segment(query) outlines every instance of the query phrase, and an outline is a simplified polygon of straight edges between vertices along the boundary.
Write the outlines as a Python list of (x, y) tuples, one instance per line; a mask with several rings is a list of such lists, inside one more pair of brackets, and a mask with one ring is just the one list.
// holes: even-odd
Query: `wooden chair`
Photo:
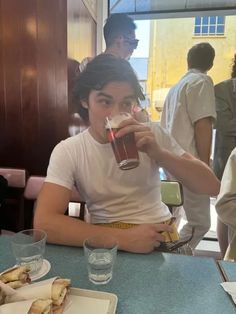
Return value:
[(19, 231), (24, 229), (24, 191), (27, 179), (27, 172), (25, 169), (9, 168), (0, 168), (0, 174), (7, 180), (8, 184), (4, 205), (0, 208), (0, 223), (1, 221), (0, 230), (5, 229), (15, 231)]
[[(31, 228), (33, 219), (35, 201), (36, 201), (43, 184), (44, 183), (45, 177), (41, 176), (30, 176), (27, 182), (24, 194), (25, 202), (25, 227), (27, 228)], [(72, 191), (70, 202), (80, 203), (80, 208), (79, 219), (84, 220), (85, 212), (85, 203), (82, 199), (75, 187)], [(67, 215), (68, 213), (68, 209), (66, 213)]]

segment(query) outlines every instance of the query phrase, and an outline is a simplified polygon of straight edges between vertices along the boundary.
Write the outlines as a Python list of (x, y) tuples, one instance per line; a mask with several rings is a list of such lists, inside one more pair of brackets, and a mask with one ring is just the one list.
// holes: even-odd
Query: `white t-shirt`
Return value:
[[(73, 137), (67, 139), (59, 143), (54, 149), (51, 156), (46, 178), (46, 182), (54, 183), (70, 189), (75, 185), (81, 195), (86, 202), (91, 218), (91, 223), (107, 223), (117, 221), (139, 224), (142, 223), (157, 223), (169, 219), (171, 215), (166, 205), (161, 202), (160, 195), (160, 186), (159, 169), (156, 163), (152, 160), (144, 153), (139, 152), (140, 165), (136, 168), (131, 170), (120, 170), (116, 162), (110, 143), (104, 144), (98, 143), (91, 135), (88, 129), (83, 132)], [(151, 128), (155, 134), (157, 140), (160, 145), (178, 155), (182, 155), (185, 151), (156, 123), (147, 123)]]
[(195, 69), (191, 69), (183, 76), (177, 84), (170, 89), (165, 101), (161, 119), (161, 123), (162, 127), (168, 130), (168, 131), (182, 147), (186, 151), (197, 157), (199, 157), (197, 152), (194, 134), (194, 123), (203, 118), (209, 117), (216, 118), (214, 87), (212, 80), (209, 76)]

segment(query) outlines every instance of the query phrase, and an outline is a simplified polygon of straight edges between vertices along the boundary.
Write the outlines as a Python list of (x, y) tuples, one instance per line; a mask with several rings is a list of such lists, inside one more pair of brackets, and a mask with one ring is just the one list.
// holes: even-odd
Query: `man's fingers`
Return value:
[(150, 129), (145, 126), (141, 124), (130, 124), (128, 125), (123, 127), (122, 125), (122, 128), (114, 135), (118, 138), (124, 136), (126, 134), (134, 132), (145, 132), (150, 131), (148, 130)]
[(159, 232), (157, 233), (165, 231), (169, 232), (173, 232), (174, 231), (172, 227), (170, 225), (166, 224), (157, 224), (155, 225), (156, 229), (156, 232)]
[(137, 148), (141, 148), (145, 145), (153, 142), (153, 140), (152, 136), (148, 135), (150, 136), (141, 137), (140, 139), (138, 138), (136, 138), (136, 144)]

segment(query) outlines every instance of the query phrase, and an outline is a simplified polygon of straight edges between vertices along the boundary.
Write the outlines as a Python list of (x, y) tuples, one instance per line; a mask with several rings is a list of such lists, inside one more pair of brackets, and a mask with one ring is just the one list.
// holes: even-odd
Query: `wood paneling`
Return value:
[(0, 103), (0, 166), (24, 167), (32, 174), (45, 174), (50, 154), (54, 146), (62, 139), (67, 137), (68, 120), (67, 97), (67, 14), (66, 1), (60, 0), (23, 0), (19, 1), (11, 0), (0, 0)]
[[(26, 168), (30, 174), (45, 175), (50, 155), (53, 148), (59, 141), (69, 136), (68, 131), (67, 59), (67, 23), (69, 38), (68, 45), (73, 52), (73, 57), (77, 55), (83, 57), (96, 55), (96, 24), (81, 0), (0, 0), (0, 166)], [(67, 4), (69, 12), (67, 16)]]
[(82, 1), (71, 0), (67, 0), (68, 16), (68, 54), (69, 58), (71, 58), (81, 62), (83, 58), (88, 57), (94, 57), (96, 54), (96, 23), (93, 19), (88, 10)]

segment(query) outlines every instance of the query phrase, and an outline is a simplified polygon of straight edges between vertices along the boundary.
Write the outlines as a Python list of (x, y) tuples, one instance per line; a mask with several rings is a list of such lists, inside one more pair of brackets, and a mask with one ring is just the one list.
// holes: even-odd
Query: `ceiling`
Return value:
[(109, 0), (110, 13), (118, 13), (122, 12), (127, 13), (133, 15), (152, 14), (171, 13), (189, 12), (210, 11), (214, 11), (218, 10), (225, 11), (229, 11), (236, 10), (236, 0), (128, 0)]

